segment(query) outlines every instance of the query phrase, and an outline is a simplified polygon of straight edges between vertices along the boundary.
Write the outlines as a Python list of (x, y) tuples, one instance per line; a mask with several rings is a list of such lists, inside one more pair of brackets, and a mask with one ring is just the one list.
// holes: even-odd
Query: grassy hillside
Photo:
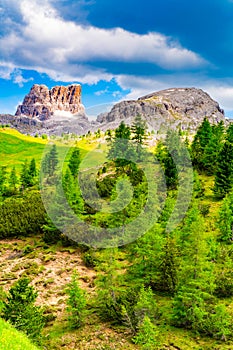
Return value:
[(43, 151), (47, 141), (40, 138), (36, 138), (29, 136), (24, 135), (13, 129), (0, 129), (0, 150), (1, 154), (0, 161), (0, 165), (9, 166), (11, 167), (14, 166), (17, 168), (27, 159), (35, 158), (36, 162), (40, 161)]
[[(21, 197), (3, 199), (2, 209), (8, 208), (11, 214), (8, 219), (3, 211), (2, 218), (4, 235), (0, 241), (0, 284), (6, 293), (14, 282), (25, 276), (29, 277), (32, 285), (38, 292), (37, 304), (45, 309), (46, 323), (43, 330), (44, 348), (51, 350), (67, 349), (120, 350), (173, 350), (178, 349), (213, 350), (233, 350), (232, 326), (233, 314), (233, 250), (232, 241), (226, 240), (224, 235), (225, 231), (219, 224), (219, 211), (225, 208), (221, 218), (233, 227), (233, 194), (227, 197), (228, 202), (216, 196), (213, 190), (215, 181), (214, 173), (207, 174), (202, 169), (196, 175), (192, 197), (185, 218), (175, 230), (168, 234), (165, 229), (176, 202), (177, 189), (171, 186), (168, 191), (164, 210), (156, 225), (134, 242), (114, 249), (97, 249), (75, 244), (53, 230), (52, 226), (48, 223), (47, 228), (40, 226), (29, 232), (28, 228), (23, 231), (27, 224), (27, 213), (20, 208), (20, 217), (24, 218), (19, 232), (16, 236), (15, 228), (5, 236), (6, 229), (17, 214), (18, 207), (14, 201), (22, 201)], [(135, 200), (127, 207), (123, 217), (120, 212), (111, 216), (92, 211), (88, 205), (82, 207), (82, 201), (71, 201), (71, 208), (80, 209), (83, 221), (104, 227), (121, 226), (121, 221), (125, 226), (125, 217), (133, 220), (139, 204), (143, 204), (146, 197), (146, 183), (139, 170), (129, 166), (118, 168), (120, 175), (125, 174), (125, 168), (134, 184)], [(4, 156), (0, 161), (0, 165), (16, 165), (20, 171), (20, 163), (33, 157), (39, 161), (47, 141), (22, 135), (13, 130), (7, 129), (0, 132), (0, 141)], [(95, 149), (84, 162), (88, 171), (97, 164), (95, 160), (105, 161), (104, 150), (108, 145), (103, 143), (103, 133), (98, 140), (95, 135), (71, 139), (68, 134), (62, 143), (58, 136), (55, 141), (65, 151), (75, 143), (80, 147), (82, 158), (91, 150)], [(84, 314), (84, 323), (77, 330), (70, 322), (69, 314), (66, 309), (68, 297), (67, 289), (74, 269), (78, 272), (80, 286), (86, 293), (86, 308)], [(98, 171), (96, 182), (103, 198), (110, 201), (115, 185), (113, 181), (119, 176), (111, 162)], [(154, 150), (170, 171), (172, 166), (165, 148)], [(69, 178), (67, 194), (72, 198), (79, 199), (73, 184), (73, 179)], [(142, 328), (145, 314), (150, 316), (152, 324), (147, 328)], [(10, 349), (14, 349), (9, 338), (6, 342)], [(195, 160), (202, 160), (200, 152)], [(34, 212), (38, 212), (37, 201)], [(33, 214), (33, 205), (29, 214)], [(176, 176), (169, 173), (171, 178)], [(139, 334), (141, 338), (134, 338)], [(67, 156), (66, 167), (69, 160)]]
[[(21, 134), (16, 130), (8, 128), (2, 128), (0, 131), (0, 151), (1, 155), (0, 160), (0, 166), (7, 166), (11, 167), (15, 166), (17, 172), (22, 164), (27, 158), (30, 162), (30, 159), (35, 158), (37, 164), (39, 164), (41, 160), (43, 152), (48, 141), (38, 137), (38, 138)], [(101, 152), (100, 148), (104, 147), (105, 149), (106, 145), (99, 146), (98, 142), (95, 138), (91, 138), (85, 139), (80, 139), (76, 141), (76, 143), (80, 149), (83, 157), (90, 151), (98, 147), (98, 159), (101, 159), (104, 163), (105, 159), (104, 155), (102, 158), (101, 157)], [(91, 153), (89, 156), (87, 161), (89, 162), (91, 167), (95, 162), (95, 157), (97, 153)], [(74, 144), (74, 140), (64, 141), (63, 139), (62, 146), (68, 147)], [(57, 138), (55, 142), (59, 145), (60, 138)], [(84, 164), (88, 165), (87, 163)]]
[(16, 330), (10, 325), (6, 322), (1, 319), (0, 320), (0, 350), (37, 350), (38, 348), (31, 344), (31, 343), (24, 334), (21, 333)]

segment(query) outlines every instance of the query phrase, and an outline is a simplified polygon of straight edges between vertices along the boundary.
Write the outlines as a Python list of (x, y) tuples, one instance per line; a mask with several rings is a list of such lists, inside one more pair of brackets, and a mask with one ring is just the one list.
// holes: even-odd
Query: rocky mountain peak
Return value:
[(34, 84), (29, 93), (26, 95), (22, 104), (18, 106), (15, 116), (24, 116), (37, 119), (42, 121), (50, 119), (54, 115), (60, 112), (67, 112), (71, 114), (84, 114), (84, 108), (81, 102), (81, 87), (79, 84), (75, 84), (67, 86), (55, 86), (50, 90), (46, 85), (42, 85)]
[(137, 115), (141, 115), (146, 121), (150, 130), (159, 131), (164, 131), (168, 128), (179, 128), (183, 130), (195, 131), (206, 116), (211, 123), (216, 123), (222, 120), (222, 121), (226, 122), (224, 111), (220, 108), (219, 104), (210, 97), (207, 93), (200, 89), (194, 88), (172, 88), (165, 90), (155, 92), (139, 98), (138, 100), (124, 101), (114, 105), (110, 112), (98, 116), (97, 121), (101, 123), (103, 128), (114, 128), (118, 126), (123, 119), (126, 124), (131, 124), (133, 120)]

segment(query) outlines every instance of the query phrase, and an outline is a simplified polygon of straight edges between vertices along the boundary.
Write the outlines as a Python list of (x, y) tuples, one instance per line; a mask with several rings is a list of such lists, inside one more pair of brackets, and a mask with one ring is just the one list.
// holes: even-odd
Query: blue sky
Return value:
[(15, 113), (16, 107), (34, 83), (45, 84), (50, 87), (61, 84), (80, 83), (83, 89), (82, 100), (89, 115), (95, 115), (108, 108), (111, 104), (124, 99), (133, 99), (154, 91), (172, 87), (185, 87), (192, 86), (204, 89), (225, 108), (226, 116), (233, 117), (233, 1), (227, 0), (198, 0), (194, 1), (174, 0), (123, 0), (0, 0), (0, 113)]

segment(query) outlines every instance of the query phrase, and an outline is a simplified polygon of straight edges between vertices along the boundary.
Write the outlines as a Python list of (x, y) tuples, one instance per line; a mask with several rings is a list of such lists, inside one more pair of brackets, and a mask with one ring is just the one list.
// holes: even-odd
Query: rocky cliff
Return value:
[(192, 88), (175, 88), (157, 92), (141, 97), (137, 100), (125, 101), (119, 103), (113, 106), (112, 110), (108, 113), (102, 114), (98, 116), (97, 120), (101, 125), (101, 129), (113, 128), (117, 127), (123, 119), (126, 124), (131, 124), (135, 116), (140, 115), (146, 120), (150, 130), (158, 131), (162, 132), (167, 130), (167, 128), (179, 128), (183, 130), (195, 131), (205, 117), (208, 117), (211, 123), (216, 123), (222, 120), (226, 122), (224, 111), (220, 108), (219, 104), (210, 97), (207, 93), (200, 89)]
[(146, 121), (149, 129), (164, 134), (168, 128), (187, 130), (193, 133), (198, 127), (206, 116), (211, 123), (216, 123), (222, 120), (226, 124), (228, 121), (218, 103), (211, 98), (207, 93), (200, 89), (192, 88), (177, 88), (160, 91), (141, 97), (137, 100), (125, 101), (115, 104), (109, 113), (99, 115), (96, 122), (90, 122), (85, 115), (84, 108), (81, 102), (81, 89), (80, 85), (61, 86), (56, 86), (50, 90), (44, 85), (34, 85), (29, 93), (25, 98), (22, 105), (18, 106), (16, 116), (0, 115), (0, 124), (9, 124), (24, 133), (37, 134), (50, 134), (75, 133), (79, 135), (86, 134), (89, 130), (94, 131), (99, 128), (104, 131), (108, 129), (115, 129), (123, 121), (127, 124), (131, 125), (136, 115), (141, 115)]
[(81, 102), (81, 85), (56, 86), (49, 90), (47, 86), (43, 85), (39, 85), (35, 84), (32, 87), (28, 95), (26, 95), (22, 104), (18, 106), (15, 116), (24, 116), (37, 119), (42, 121), (50, 119), (54, 114), (58, 114), (60, 112), (67, 112), (71, 114), (84, 114), (84, 108)]

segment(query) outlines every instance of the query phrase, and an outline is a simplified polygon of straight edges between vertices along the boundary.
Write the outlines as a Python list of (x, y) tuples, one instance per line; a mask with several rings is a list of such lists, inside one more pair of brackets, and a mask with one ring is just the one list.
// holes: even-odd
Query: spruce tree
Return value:
[(233, 144), (232, 144), (227, 141), (224, 144), (222, 149), (219, 154), (217, 161), (217, 168), (215, 176), (214, 191), (215, 195), (219, 198), (223, 198), (227, 193), (229, 193), (232, 188), (233, 182)]
[(20, 175), (21, 190), (23, 191), (26, 187), (27, 188), (31, 186), (31, 177), (29, 173), (29, 167), (27, 159), (26, 159), (23, 164), (22, 167)]
[(7, 170), (6, 166), (1, 166), (0, 169), (0, 197), (5, 194), (6, 190), (6, 186), (7, 174)]
[(131, 131), (133, 135), (132, 140), (134, 140), (136, 144), (136, 147), (138, 158), (140, 161), (142, 157), (142, 151), (143, 151), (142, 147), (146, 139), (146, 128), (147, 130), (146, 122), (142, 119), (140, 115), (139, 115), (135, 117), (134, 122), (132, 125), (131, 130)]
[(32, 159), (29, 165), (29, 175), (30, 175), (32, 179), (36, 177), (37, 173), (36, 164), (35, 158), (32, 158)]
[(110, 148), (108, 154), (108, 158), (115, 161), (116, 167), (125, 169), (124, 168), (125, 166), (131, 163), (132, 162), (128, 159), (134, 157), (136, 160), (136, 151), (130, 142), (131, 133), (130, 128), (128, 125), (127, 127), (123, 121), (122, 121), (118, 128), (115, 131), (115, 136), (110, 145)]
[(229, 243), (233, 241), (233, 194), (231, 193), (225, 197), (219, 212), (219, 216), (217, 225), (220, 231), (219, 238), (220, 240), (224, 242)]
[(50, 150), (44, 157), (42, 161), (42, 169), (44, 173), (44, 175), (51, 177), (53, 176), (57, 168), (58, 162), (58, 154), (56, 145), (54, 143), (50, 149)]
[(191, 148), (191, 153), (193, 164), (197, 169), (201, 171), (205, 170), (205, 160), (204, 162), (205, 150), (206, 146), (208, 145), (211, 139), (212, 135), (212, 129), (210, 124), (207, 118), (204, 118), (203, 122), (202, 123), (199, 127), (192, 143)]
[(39, 342), (41, 337), (41, 332), (44, 325), (43, 313), (41, 308), (35, 305), (35, 301), (37, 297), (37, 293), (32, 286), (29, 285), (29, 278), (20, 278), (10, 289), (8, 294), (7, 299), (4, 303), (3, 312), (3, 318), (11, 323), (14, 327), (28, 335), (28, 337), (35, 341)]
[(79, 148), (75, 147), (75, 149), (73, 151), (69, 160), (68, 166), (70, 170), (73, 177), (76, 178), (78, 174), (79, 167), (81, 160), (80, 156), (80, 152)]
[(75, 328), (74, 329), (78, 328), (83, 325), (85, 311), (86, 303), (86, 299), (84, 291), (80, 288), (78, 280), (78, 275), (76, 271), (74, 271), (71, 278), (71, 281), (68, 286), (67, 291), (68, 296), (67, 305), (67, 310), (69, 314), (68, 318), (71, 328)]
[(9, 182), (9, 186), (10, 190), (13, 194), (15, 194), (17, 190), (18, 180), (18, 176), (17, 178), (15, 167), (13, 167), (10, 174), (8, 182)]

